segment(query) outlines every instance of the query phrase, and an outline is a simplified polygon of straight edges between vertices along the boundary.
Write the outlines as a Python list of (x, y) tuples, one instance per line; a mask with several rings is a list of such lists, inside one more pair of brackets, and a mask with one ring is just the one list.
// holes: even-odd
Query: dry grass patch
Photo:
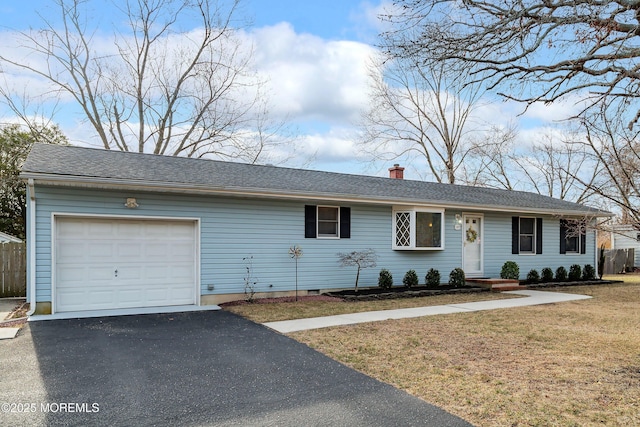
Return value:
[(396, 386), (439, 406), (479, 426), (541, 426), (640, 425), (640, 284), (576, 287), (560, 289), (564, 292), (590, 294), (594, 299), (550, 305), (380, 322), (299, 332), (291, 336), (346, 364), (367, 374)]
[(267, 304), (248, 304), (236, 306), (227, 306), (223, 308), (259, 323), (324, 316), (371, 311), (430, 306), (499, 299), (510, 299), (518, 296), (497, 293), (483, 292), (481, 293), (440, 295), (416, 298), (395, 299), (389, 300), (349, 302), (341, 301), (304, 301)]

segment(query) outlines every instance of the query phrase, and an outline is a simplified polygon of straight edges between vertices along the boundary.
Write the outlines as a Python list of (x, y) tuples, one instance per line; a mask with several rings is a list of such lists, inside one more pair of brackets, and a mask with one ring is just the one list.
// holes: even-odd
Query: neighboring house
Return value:
[(22, 240), (14, 236), (1, 232), (0, 233), (0, 244), (7, 243), (22, 243)]
[(438, 268), (445, 282), (451, 270), (461, 266), (469, 277), (498, 277), (504, 261), (517, 261), (523, 279), (530, 269), (587, 264), (596, 265), (595, 231), (569, 238), (563, 220), (609, 214), (585, 206), (530, 193), (416, 181), (402, 179), (403, 167), (390, 168), (391, 178), (376, 177), (72, 147), (35, 144), (21, 173), (28, 183), (29, 299), (37, 302), (37, 314), (130, 308), (215, 304), (243, 297), (246, 283), (255, 283), (255, 290), (284, 296), (296, 289), (295, 262), (289, 255), (289, 247), (300, 245), (304, 254), (298, 261), (298, 289), (303, 293), (354, 286), (355, 268), (339, 267), (337, 253), (373, 248), (378, 256), (378, 267), (361, 271), (361, 286), (375, 286), (380, 268), (389, 269), (398, 285), (406, 271), (414, 268), (422, 279), (429, 268)]
[(634, 266), (628, 266), (631, 267), (640, 266), (640, 231), (630, 225), (615, 225), (611, 233), (611, 249), (634, 249)]

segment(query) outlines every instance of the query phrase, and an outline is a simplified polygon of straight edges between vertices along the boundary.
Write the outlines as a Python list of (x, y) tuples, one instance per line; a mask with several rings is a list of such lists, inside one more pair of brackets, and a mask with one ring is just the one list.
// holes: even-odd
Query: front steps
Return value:
[(517, 290), (522, 290), (529, 289), (525, 286), (522, 286), (518, 280), (505, 279), (493, 278), (467, 278), (465, 281), (481, 287), (489, 288), (492, 291), (497, 292)]

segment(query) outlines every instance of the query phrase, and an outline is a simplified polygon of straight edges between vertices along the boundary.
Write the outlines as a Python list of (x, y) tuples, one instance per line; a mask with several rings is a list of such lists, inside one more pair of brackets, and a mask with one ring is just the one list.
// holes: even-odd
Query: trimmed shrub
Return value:
[(403, 284), (408, 288), (414, 287), (418, 286), (419, 282), (419, 280), (416, 271), (412, 269), (412, 270), (407, 271), (407, 272), (403, 278)]
[(506, 261), (503, 265), (501, 270), (500, 277), (503, 279), (519, 280), (519, 267), (516, 262), (512, 261)]
[(555, 280), (558, 281), (566, 281), (567, 279), (567, 271), (565, 267), (561, 266), (557, 268), (555, 274)]
[(527, 275), (527, 282), (530, 283), (537, 283), (540, 281), (540, 277), (538, 271), (534, 269), (531, 269)]
[(427, 286), (440, 286), (441, 282), (441, 277), (439, 271), (433, 268), (429, 269), (425, 277), (425, 279)]
[(583, 280), (593, 280), (597, 277), (596, 276), (595, 268), (589, 264), (585, 265), (583, 270), (582, 277)]
[(568, 275), (568, 279), (571, 281), (578, 281), (581, 279), (582, 275), (582, 270), (581, 266), (577, 264), (574, 264), (570, 266), (570, 267)]
[(462, 268), (456, 268), (451, 271), (451, 272), (449, 276), (449, 285), (458, 287), (463, 286), (464, 286), (466, 282), (465, 279), (465, 274)]
[(392, 274), (386, 269), (381, 269), (380, 274), (379, 272), (378, 285), (379, 287), (385, 289), (390, 289), (393, 285), (393, 281)]
[(548, 268), (543, 268), (541, 271), (541, 281), (544, 283), (553, 281), (554, 277), (554, 274), (552, 269), (547, 267)]

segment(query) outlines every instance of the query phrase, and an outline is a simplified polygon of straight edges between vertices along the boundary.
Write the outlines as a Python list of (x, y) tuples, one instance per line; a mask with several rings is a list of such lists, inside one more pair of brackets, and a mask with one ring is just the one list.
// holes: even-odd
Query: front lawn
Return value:
[[(592, 295), (593, 299), (548, 305), (387, 321), (297, 332), (290, 336), (366, 374), (386, 382), (439, 406), (479, 426), (640, 426), (640, 276), (628, 275), (606, 278), (624, 280), (625, 284), (563, 288), (558, 291)], [(396, 300), (361, 303), (331, 303), (311, 309), (300, 303), (238, 306), (232, 309), (258, 321), (280, 320), (303, 314), (307, 317), (359, 311), (385, 309), (421, 305), (435, 305), (476, 300), (481, 297), (500, 297), (500, 293), (430, 297), (413, 300)]]
[(347, 302), (339, 300), (335, 301), (318, 301), (314, 300), (308, 301), (303, 299), (297, 302), (289, 302), (269, 304), (248, 304), (228, 306), (224, 306), (225, 310), (231, 311), (258, 323), (343, 314), (370, 311), (441, 305), (498, 299), (516, 298), (519, 296), (497, 293), (483, 292), (481, 293), (438, 295), (425, 297), (370, 301)]

